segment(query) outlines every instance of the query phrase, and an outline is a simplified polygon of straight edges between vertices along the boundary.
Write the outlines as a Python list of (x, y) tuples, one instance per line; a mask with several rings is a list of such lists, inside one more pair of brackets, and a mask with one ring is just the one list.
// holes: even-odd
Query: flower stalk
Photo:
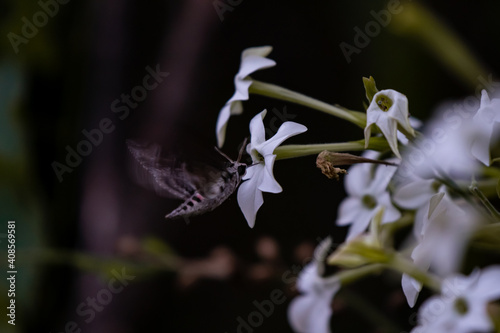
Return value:
[[(311, 155), (316, 155), (325, 150), (338, 152), (351, 151), (365, 151), (364, 140), (359, 140), (350, 142), (338, 143), (312, 144), (308, 145), (282, 145), (275, 149), (274, 154), (277, 155), (277, 160), (286, 159)], [(379, 151), (383, 151), (389, 149), (389, 147), (385, 138), (379, 137), (375, 137), (370, 140), (370, 143), (368, 149)]]
[(278, 99), (302, 105), (348, 121), (356, 125), (361, 128), (364, 128), (366, 124), (366, 114), (362, 112), (349, 110), (329, 104), (279, 86), (255, 80), (252, 80), (252, 84), (249, 89), (250, 93), (258, 94), (264, 96)]
[(437, 292), (441, 291), (441, 284), (440, 280), (436, 277), (432, 275), (421, 270), (411, 262), (398, 253), (394, 253), (391, 259), (387, 265), (387, 267), (402, 273), (405, 273), (429, 288)]

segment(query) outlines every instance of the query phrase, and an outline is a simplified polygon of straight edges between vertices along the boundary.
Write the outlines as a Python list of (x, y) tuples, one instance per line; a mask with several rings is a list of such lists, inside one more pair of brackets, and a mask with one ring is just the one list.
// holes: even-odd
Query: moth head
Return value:
[(237, 167), (237, 171), (240, 176), (241, 176), (245, 175), (247, 167), (247, 165), (243, 163), (238, 163), (239, 165)]
[(247, 164), (238, 162), (231, 162), (227, 164), (227, 172), (234, 174), (236, 173), (241, 177), (246, 174)]

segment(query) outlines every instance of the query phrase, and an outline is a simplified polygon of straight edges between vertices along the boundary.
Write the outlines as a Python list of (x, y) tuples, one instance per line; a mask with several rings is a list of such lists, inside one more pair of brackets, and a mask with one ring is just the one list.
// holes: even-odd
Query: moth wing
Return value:
[(199, 180), (189, 171), (184, 163), (177, 163), (175, 159), (161, 158), (161, 147), (155, 144), (143, 145), (131, 140), (127, 140), (127, 144), (128, 148), (137, 163), (132, 163), (133, 176), (136, 182), (140, 185), (149, 189), (153, 189), (159, 195), (164, 197), (181, 199), (185, 200), (197, 192)]

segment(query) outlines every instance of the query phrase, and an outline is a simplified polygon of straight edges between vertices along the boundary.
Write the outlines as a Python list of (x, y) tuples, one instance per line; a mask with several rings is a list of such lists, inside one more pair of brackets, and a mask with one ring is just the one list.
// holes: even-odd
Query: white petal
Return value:
[(352, 197), (348, 197), (343, 200), (339, 206), (338, 210), (338, 214), (336, 224), (339, 226), (344, 226), (349, 224), (355, 221), (362, 206), (361, 201), (357, 198)]
[(250, 123), (251, 143), (250, 143), (253, 149), (256, 149), (256, 147), (265, 142), (265, 130), (263, 122), (263, 118), (264, 118), (267, 112), (267, 110), (263, 110), (263, 111), (253, 117)]
[(313, 297), (306, 294), (307, 295), (300, 295), (294, 298), (290, 304), (288, 310), (288, 319), (294, 331), (298, 333), (307, 333), (309, 328), (309, 318), (312, 314), (311, 311), (316, 301)]
[(330, 284), (328, 279), (324, 279), (320, 277), (316, 276), (316, 286), (315, 291), (308, 292), (293, 299), (288, 309), (288, 317), (292, 327), (295, 332), (304, 333), (327, 333), (331, 332), (329, 323), (332, 312), (331, 305), (333, 298), (340, 288), (340, 284), (336, 283)]
[(385, 191), (390, 181), (397, 170), (397, 167), (393, 166), (379, 165), (376, 169), (374, 178), (369, 187), (369, 192), (375, 195)]
[(279, 184), (274, 177), (273, 172), (274, 161), (277, 155), (265, 155), (265, 165), (263, 173), (263, 177), (258, 189), (264, 192), (274, 193), (278, 193), (282, 192), (282, 188)]
[(426, 220), (426, 216), (428, 215), (429, 207), (429, 203), (425, 203), (425, 204), (418, 208), (416, 212), (415, 217), (413, 229), (413, 234), (415, 235), (416, 239), (420, 241), (422, 237), (423, 234), (424, 224)]
[(498, 108), (499, 106), (496, 99), (494, 99), (495, 103), (493, 103), (488, 96), (487, 92), (483, 89), (482, 94), (480, 107), (473, 118), (473, 123), (477, 128), (477, 132), (473, 140), (474, 140), (471, 151), (472, 155), (484, 164), (488, 166), (490, 165), (490, 143), (492, 139), (494, 122), (498, 116)]
[(216, 125), (216, 131), (218, 146), (219, 148), (223, 146), (225, 139), (226, 130), (228, 121), (231, 115), (237, 115), (242, 113), (243, 109), (241, 101), (233, 101), (232, 103), (230, 99), (224, 106), (219, 113), (218, 118)]
[(494, 266), (490, 266), (482, 269), (481, 274), (478, 279), (476, 287), (474, 288), (474, 292), (475, 296), (484, 297), (485, 300), (491, 301), (500, 298), (500, 268), (499, 264)]
[(406, 274), (402, 274), (402, 288), (408, 302), (409, 306), (413, 308), (415, 304), (418, 295), (422, 287), (422, 285), (417, 281)]
[(406, 96), (392, 89), (387, 89), (389, 90), (385, 90), (378, 92), (384, 94), (389, 97), (393, 101), (393, 105), (391, 107), (387, 112), (391, 118), (396, 119), (399, 125), (403, 128), (410, 133), (414, 134), (414, 130), (411, 126), (409, 118), (408, 101)]
[[(398, 150), (397, 141), (397, 128), (398, 124), (407, 131), (414, 135), (414, 131), (410, 124), (408, 108), (408, 101), (406, 96), (394, 90), (389, 89), (377, 92), (374, 96), (367, 110), (367, 124), (365, 128), (365, 147), (367, 144), (371, 131), (371, 126), (375, 123), (380, 129), (387, 140), (391, 149), (398, 158), (401, 158)], [(377, 99), (380, 95), (384, 95), (392, 100), (392, 106), (384, 112), (377, 103)]]
[(241, 64), (240, 69), (237, 75), (238, 78), (243, 79), (254, 72), (263, 69), (269, 68), (275, 66), (276, 62), (273, 60), (265, 58), (255, 55), (248, 55), (243, 59)]
[(294, 122), (288, 121), (281, 125), (276, 134), (271, 138), (264, 143), (260, 147), (256, 147), (263, 156), (274, 153), (274, 151), (282, 142), (291, 137), (304, 132), (307, 131), (307, 127), (303, 125)]
[(242, 178), (242, 180), (246, 180), (250, 179), (254, 177), (256, 173), (260, 172), (260, 169), (262, 166), (258, 164), (256, 164), (248, 167), (247, 166), (246, 172)]
[(366, 190), (369, 185), (371, 181), (371, 173), (370, 164), (357, 164), (349, 167), (348, 173), (345, 177), (345, 190), (349, 196), (362, 197), (366, 192)]
[(486, 304), (482, 303), (475, 306), (468, 304), (472, 307), (464, 318), (461, 319), (455, 332), (459, 333), (482, 332), (492, 332), (493, 328), (494, 328), (491, 319), (485, 310)]
[(327, 302), (318, 302), (317, 297), (314, 297), (314, 294), (308, 294), (304, 295), (300, 295), (293, 299), (289, 306), (288, 313), (289, 322), (296, 333), (331, 333), (329, 323), (332, 312), (330, 304), (324, 304)]
[(394, 154), (399, 158), (402, 156), (399, 154), (397, 136), (397, 122), (386, 115), (380, 116), (376, 124), (382, 132)]
[(307, 293), (311, 292), (311, 293), (315, 291), (315, 286), (319, 278), (318, 273), (318, 263), (315, 259), (306, 265), (299, 274), (296, 284), (297, 289), (302, 293)]
[(379, 206), (384, 206), (384, 214), (382, 220), (382, 224), (394, 222), (400, 218), (401, 214), (398, 209), (395, 208), (390, 201), (390, 195), (386, 192), (380, 196), (379, 200), (379, 204), (375, 210), (376, 212), (381, 207)]
[(254, 47), (248, 48), (243, 51), (241, 55), (241, 62), (243, 62), (246, 57), (251, 56), (255, 56), (266, 57), (271, 53), (273, 49), (272, 46), (262, 46), (258, 47)]
[(372, 211), (364, 209), (362, 209), (359, 213), (356, 220), (352, 223), (345, 241), (349, 241), (361, 234), (365, 231), (370, 223), (370, 221), (373, 216), (376, 212), (376, 210), (372, 210)]
[(490, 139), (484, 136), (483, 137), (477, 138), (474, 141), (472, 145), (471, 150), (472, 155), (476, 158), (482, 163), (487, 166), (490, 166), (491, 161), (490, 156)]
[(402, 186), (397, 189), (393, 195), (393, 199), (395, 203), (402, 207), (410, 209), (416, 209), (420, 207), (426, 203), (435, 192), (432, 186), (435, 180), (432, 179), (424, 179), (415, 181)]
[(230, 104), (226, 104), (221, 110), (219, 113), (216, 125), (216, 130), (218, 145), (218, 147), (222, 147), (224, 143), (225, 139), (226, 130), (228, 121), (230, 117), (230, 110), (231, 106)]
[(246, 79), (242, 80), (235, 78), (234, 85), (235, 83), (235, 92), (228, 102), (243, 101), (245, 101), (249, 99), (249, 91), (248, 93), (249, 88), (252, 83), (251, 79)]
[[(231, 115), (241, 114), (243, 110), (241, 102), (249, 99), (249, 88), (253, 81), (249, 78), (247, 78), (248, 75), (260, 69), (268, 68), (274, 66), (276, 63), (272, 60), (265, 58), (272, 50), (272, 47), (268, 46), (261, 47), (249, 48), (242, 52), (240, 68), (234, 79), (235, 92), (222, 109), (219, 115), (219, 118), (216, 125), (216, 131), (218, 146), (221, 148), (224, 142), (227, 124), (228, 120)], [(229, 114), (227, 108), (229, 108)]]
[(244, 49), (241, 53), (241, 62), (247, 57), (253, 55), (262, 57), (266, 57), (273, 51), (273, 47), (268, 45), (264, 46), (257, 46), (251, 47)]
[(486, 105), (490, 104), (491, 101), (487, 92), (484, 88), (481, 92), (481, 105)]
[[(263, 203), (263, 198), (262, 193), (257, 187), (261, 180), (261, 176), (262, 172), (257, 171), (252, 178), (248, 180), (243, 182), (240, 186), (238, 190), (237, 197), (238, 203), (247, 221), (248, 224), (252, 229), (255, 224), (255, 220), (257, 212)], [(257, 164), (254, 168), (259, 167)]]
[(244, 78), (250, 74), (260, 69), (268, 68), (273, 66), (276, 64), (273, 60), (265, 58), (272, 52), (272, 46), (263, 46), (261, 47), (254, 47), (245, 49), (242, 53), (241, 56), (240, 68), (237, 77)]
[(420, 243), (414, 248), (412, 252), (411, 257), (413, 260), (415, 265), (422, 270), (426, 271), (429, 269), (431, 261), (432, 261), (432, 251), (428, 251), (430, 250), (423, 245), (425, 244)]
[(371, 136), (371, 128), (373, 125), (373, 123), (368, 123), (367, 121), (367, 124), (364, 130), (365, 144), (365, 149), (368, 148), (369, 144), (369, 140)]
[[(425, 136), (417, 140), (412, 149), (405, 151), (405, 159), (410, 161), (408, 166), (412, 168), (414, 172), (426, 178), (435, 177), (436, 169), (441, 173), (447, 173), (449, 177), (456, 179), (470, 179), (470, 175), (476, 172), (479, 165), (478, 161), (472, 156), (471, 151), (472, 138), (476, 137), (478, 129), (470, 119), (461, 119), (458, 115), (462, 114), (463, 110), (459, 109), (456, 104), (452, 106), (446, 105), (440, 108), (440, 112), (428, 122), (425, 131)], [(450, 117), (450, 114), (455, 116)]]
[[(429, 328), (435, 327), (439, 322), (447, 319), (448, 318), (443, 318), (446, 312), (446, 308), (449, 307), (449, 302), (445, 303), (440, 296), (430, 296), (421, 306), (419, 310), (419, 316), (418, 318), (419, 324), (423, 324), (424, 327)], [(424, 330), (421, 332), (433, 332), (430, 330)]]

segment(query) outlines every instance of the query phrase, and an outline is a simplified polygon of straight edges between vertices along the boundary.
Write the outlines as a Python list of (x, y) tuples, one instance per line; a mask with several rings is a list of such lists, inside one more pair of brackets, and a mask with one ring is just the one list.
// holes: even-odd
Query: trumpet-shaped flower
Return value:
[(477, 171), (479, 164), (471, 152), (471, 147), (474, 139), (482, 136), (483, 128), (470, 119), (477, 111), (476, 107), (472, 108), (464, 103), (446, 103), (439, 108), (436, 116), (425, 127), (424, 135), (409, 145), (409, 149), (405, 150), (398, 172), (397, 178), (411, 177), (414, 173), (423, 178), (441, 178), (468, 179)]
[(350, 240), (365, 231), (371, 220), (380, 208), (384, 206), (384, 214), (382, 219), (382, 223), (394, 222), (401, 217), (400, 213), (393, 205), (387, 187), (397, 168), (394, 166), (381, 165), (376, 167), (375, 173), (373, 177), (371, 171), (372, 164), (359, 164), (351, 167), (348, 174), (345, 178), (345, 187), (346, 191), (349, 196), (340, 204), (339, 211), (339, 215), (336, 222), (339, 226), (351, 225), (346, 240)]
[[(442, 192), (433, 196), (425, 206), (425, 208), (418, 211), (415, 219), (414, 232), (418, 244), (414, 249), (411, 256), (416, 266), (423, 270), (431, 269), (441, 276), (447, 276), (455, 272), (462, 260), (466, 245), (476, 226), (477, 217), (473, 212), (471, 207), (465, 206), (461, 207), (447, 197), (449, 196)], [(403, 275), (402, 282), (402, 286), (408, 302), (410, 306), (414, 305), (417, 297), (421, 288), (421, 284), (409, 276)]]
[(414, 131), (410, 124), (408, 108), (408, 101), (406, 96), (392, 89), (378, 91), (374, 96), (367, 110), (367, 123), (364, 131), (365, 139), (365, 145), (367, 148), (371, 134), (371, 129), (373, 125), (376, 125), (381, 131), (385, 137), (391, 149), (398, 158), (401, 158), (398, 148), (398, 142), (397, 133), (398, 125), (402, 127), (409, 134), (414, 135)]
[[(423, 179), (414, 174), (408, 182), (397, 187), (393, 196), (393, 201), (401, 207), (408, 209), (416, 210), (413, 232), (417, 241), (422, 241), (422, 231), (425, 218), (429, 213), (429, 204), (432, 197), (438, 192), (444, 192), (445, 188), (440, 183), (433, 179)], [(402, 275), (402, 288), (410, 307), (414, 306), (418, 295), (423, 285), (406, 274)], [(427, 270), (429, 266), (426, 262), (425, 258), (415, 257), (415, 252), (412, 257), (415, 263), (419, 268)]]
[(497, 139), (499, 134), (494, 132), (495, 123), (500, 123), (500, 99), (496, 98), (490, 99), (486, 91), (483, 89), (481, 99), (481, 104), (479, 109), (473, 118), (474, 123), (480, 128), (472, 146), (471, 154), (484, 164), (488, 166), (490, 165), (490, 142)]
[(259, 70), (275, 66), (276, 62), (265, 57), (272, 52), (272, 47), (266, 46), (246, 49), (242, 52), (240, 68), (234, 79), (235, 91), (234, 95), (229, 99), (220, 111), (216, 125), (216, 131), (218, 146), (221, 147), (224, 143), (226, 130), (228, 121), (231, 115), (237, 115), (243, 113), (242, 101), (249, 100), (249, 94), (248, 90), (252, 83), (252, 80), (249, 75)]
[(305, 132), (307, 128), (300, 124), (288, 121), (282, 124), (275, 135), (266, 141), (263, 119), (267, 111), (264, 110), (253, 118), (250, 123), (251, 140), (246, 149), (252, 158), (254, 164), (248, 167), (245, 175), (243, 178), (244, 182), (240, 185), (237, 195), (238, 203), (250, 227), (254, 226), (257, 212), (263, 203), (263, 197), (262, 192), (279, 193), (283, 190), (274, 177), (273, 172), (273, 168), (276, 157), (274, 150), (284, 141), (292, 136)]
[(461, 206), (447, 197), (444, 193), (438, 193), (429, 201), (428, 212), (424, 217), (418, 246), (414, 250), (412, 255), (416, 261), (420, 258), (427, 259), (430, 266), (433, 270), (441, 276), (446, 276), (456, 271), (461, 261), (466, 245), (474, 230), (477, 226), (478, 218), (474, 212), (473, 208), (464, 203)]
[(419, 325), (412, 330), (412, 333), (432, 333), (436, 332), (445, 333), (460, 333), (491, 332), (494, 327), (487, 310), (488, 303), (492, 301), (500, 298), (500, 265), (488, 267), (482, 270), (475, 270), (468, 276), (456, 275), (448, 278), (443, 281), (441, 295), (431, 297), (420, 307), (418, 319)]
[(318, 247), (315, 253), (315, 259), (307, 265), (305, 267), (300, 274), (297, 283), (297, 287), (301, 294), (293, 299), (288, 310), (288, 315), (289, 321), (295, 332), (302, 333), (330, 333), (330, 328), (329, 321), (332, 314), (332, 309), (331, 304), (334, 296), (339, 290), (341, 285), (339, 280), (335, 277), (330, 277), (326, 278), (322, 277), (324, 261), (331, 241), (328, 237)]

